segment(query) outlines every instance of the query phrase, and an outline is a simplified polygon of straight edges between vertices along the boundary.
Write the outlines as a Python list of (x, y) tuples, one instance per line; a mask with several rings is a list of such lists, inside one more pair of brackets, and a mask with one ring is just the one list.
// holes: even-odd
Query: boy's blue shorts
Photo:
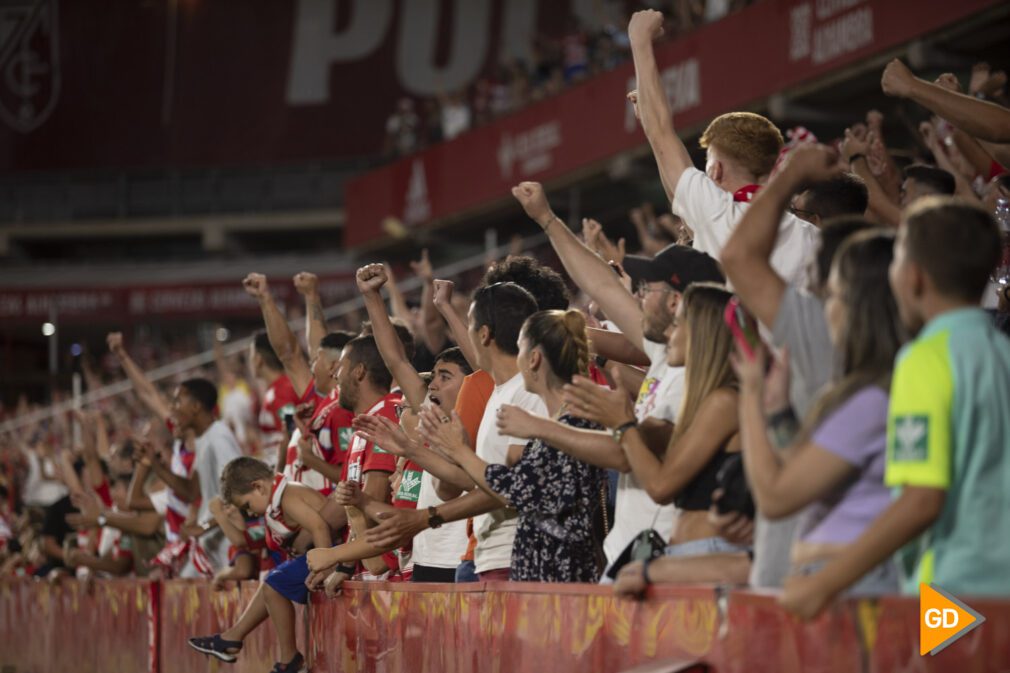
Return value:
[(308, 589), (304, 584), (309, 574), (309, 569), (307, 563), (307, 555), (304, 554), (293, 559), (287, 561), (278, 566), (268, 573), (264, 582), (284, 597), (292, 601), (303, 605), (307, 603)]

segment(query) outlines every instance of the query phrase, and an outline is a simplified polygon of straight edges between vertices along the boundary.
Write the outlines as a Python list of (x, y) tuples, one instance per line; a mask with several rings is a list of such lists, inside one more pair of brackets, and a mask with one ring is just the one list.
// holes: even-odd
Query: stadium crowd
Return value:
[(384, 264), (365, 264), (355, 277), (368, 317), (351, 329), (329, 330), (312, 273), (292, 279), (305, 302), (305, 342), (291, 330), (264, 276), (251, 272), (242, 283), (261, 308), (264, 322), (243, 363), (221, 356), (214, 371), (163, 389), (149, 382), (132, 355), (145, 347), (110, 333), (108, 351), (134, 385), (135, 399), (120, 399), (1, 439), (6, 475), (0, 521), (2, 572), (52, 577), (143, 576), (261, 581), (258, 592), (235, 623), (219, 634), (194, 634), (191, 647), (226, 662), (237, 660), (245, 637), (268, 618), (278, 634), (277, 671), (297, 671), (304, 661), (295, 644), (295, 604), (305, 604), (312, 590), (333, 596), (347, 579), (429, 582), (509, 581), (613, 583), (615, 592), (632, 598), (654, 583), (722, 583), (780, 590), (781, 604), (801, 618), (813, 618), (839, 596), (917, 593), (920, 582), (936, 582), (955, 595), (1010, 596), (1010, 341), (1005, 334), (1010, 310), (1010, 120), (1003, 73), (976, 66), (966, 95), (953, 74), (926, 82), (897, 59), (882, 72), (882, 91), (928, 110), (918, 160), (902, 168), (888, 149), (876, 111), (827, 145), (800, 130), (784, 136), (766, 117), (735, 111), (713, 119), (700, 139), (708, 157), (704, 171), (696, 168), (674, 125), (652, 50), (663, 29), (662, 14), (649, 10), (634, 14), (626, 34), (638, 81), (629, 97), (652, 148), (672, 213), (632, 212), (642, 250), (632, 256), (587, 218), (578, 237), (554, 212), (540, 184), (521, 182), (511, 193), (545, 233), (566, 275), (528, 256), (514, 255), (491, 264), (475, 289), (436, 278), (426, 252), (412, 268), (423, 284), (419, 308), (409, 310)]

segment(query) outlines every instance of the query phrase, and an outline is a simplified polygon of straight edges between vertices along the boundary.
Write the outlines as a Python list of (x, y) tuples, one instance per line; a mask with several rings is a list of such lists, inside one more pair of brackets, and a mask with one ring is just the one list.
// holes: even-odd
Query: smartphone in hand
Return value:
[(734, 338), (748, 358), (754, 358), (756, 349), (761, 345), (756, 321), (742, 306), (737, 297), (733, 297), (727, 304), (724, 314), (724, 318), (732, 333)]

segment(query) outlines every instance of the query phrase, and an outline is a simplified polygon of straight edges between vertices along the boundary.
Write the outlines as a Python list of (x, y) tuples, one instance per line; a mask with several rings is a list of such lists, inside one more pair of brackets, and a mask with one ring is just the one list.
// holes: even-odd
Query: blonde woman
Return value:
[(730, 455), (740, 451), (739, 422), (736, 412), (738, 401), (738, 382), (730, 361), (734, 339), (722, 316), (732, 295), (722, 285), (696, 282), (686, 290), (675, 316), (667, 352), (668, 365), (685, 367), (684, 394), (674, 431), (664, 457), (658, 457), (649, 450), (639, 434), (630, 398), (621, 391), (605, 391), (581, 379), (567, 389), (567, 397), (572, 413), (614, 429), (636, 479), (655, 502), (662, 504), (675, 503), (680, 512), (665, 554), (676, 557), (745, 552), (746, 548), (719, 537), (708, 515), (719, 469)]

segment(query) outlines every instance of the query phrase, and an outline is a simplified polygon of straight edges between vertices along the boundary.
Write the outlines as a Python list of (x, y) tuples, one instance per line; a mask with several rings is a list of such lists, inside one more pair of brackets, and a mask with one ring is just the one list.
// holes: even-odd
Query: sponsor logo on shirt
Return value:
[(399, 489), (396, 496), (398, 500), (407, 501), (416, 503), (418, 501), (422, 475), (420, 471), (408, 470), (404, 470)]
[(344, 428), (339, 428), (338, 432), (339, 440), (339, 447), (341, 451), (347, 451), (352, 440), (354, 433), (353, 428), (348, 427)]
[(895, 462), (922, 462), (928, 459), (928, 439), (929, 417), (924, 415), (908, 415), (898, 417), (895, 422), (894, 435), (894, 444), (892, 448), (892, 457)]

